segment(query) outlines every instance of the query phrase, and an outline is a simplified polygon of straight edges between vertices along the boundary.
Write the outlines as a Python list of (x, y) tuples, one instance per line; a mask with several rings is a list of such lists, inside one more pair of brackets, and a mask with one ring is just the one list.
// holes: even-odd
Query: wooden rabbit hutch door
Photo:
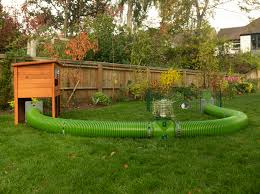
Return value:
[(52, 117), (57, 117), (60, 111), (60, 65), (57, 61), (35, 61), (33, 62), (29, 62), (17, 63), (13, 64), (14, 82), (14, 93), (15, 111), (14, 109), (15, 117), (15, 125), (21, 122), (25, 122), (25, 101), (29, 101), (33, 98), (52, 98)]

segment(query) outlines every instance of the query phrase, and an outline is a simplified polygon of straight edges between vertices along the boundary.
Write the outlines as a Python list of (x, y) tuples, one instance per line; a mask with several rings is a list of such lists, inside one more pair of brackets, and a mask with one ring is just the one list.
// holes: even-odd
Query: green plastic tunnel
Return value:
[(245, 128), (248, 124), (248, 119), (246, 114), (242, 112), (225, 108), (221, 108), (213, 105), (207, 104), (204, 109), (205, 113), (220, 118), (215, 120), (195, 121), (176, 122), (169, 120), (159, 120), (151, 122), (144, 122), (100, 121), (77, 120), (57, 118), (51, 118), (40, 113), (40, 111), (35, 108), (31, 108), (26, 114), (27, 124), (34, 128), (53, 133), (58, 133), (82, 136), (95, 137), (99, 136), (102, 137), (127, 137), (138, 138), (157, 137), (161, 138), (178, 137), (184, 137), (218, 135), (229, 133)]

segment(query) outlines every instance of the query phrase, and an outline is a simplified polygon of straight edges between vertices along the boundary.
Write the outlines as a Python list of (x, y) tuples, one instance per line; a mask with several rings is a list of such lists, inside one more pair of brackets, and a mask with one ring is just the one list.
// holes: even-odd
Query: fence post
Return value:
[(256, 68), (256, 89), (259, 90), (260, 86), (260, 80), (258, 68)]
[(183, 86), (186, 87), (187, 85), (187, 71), (185, 70), (183, 70)]
[(148, 83), (151, 83), (151, 73), (150, 68), (147, 68), (146, 75), (147, 73), (146, 77), (147, 75), (147, 79)]
[(98, 77), (97, 82), (97, 87), (99, 92), (102, 92), (103, 88), (103, 65), (102, 64), (98, 64), (98, 68), (97, 77)]

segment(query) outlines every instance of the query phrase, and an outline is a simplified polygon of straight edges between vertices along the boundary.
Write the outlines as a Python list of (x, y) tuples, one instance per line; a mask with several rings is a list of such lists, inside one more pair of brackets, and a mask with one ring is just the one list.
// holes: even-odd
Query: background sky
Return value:
[(239, 7), (236, 2), (237, 1), (233, 1), (220, 6), (215, 10), (215, 16), (212, 18), (210, 20), (211, 25), (217, 29), (218, 30), (221, 28), (235, 27), (247, 25), (250, 21), (249, 16), (255, 19), (260, 17), (260, 10), (256, 11), (254, 11), (248, 14), (244, 12), (241, 12)]
[[(260, 11), (255, 11), (248, 14), (241, 12), (236, 2), (237, 1), (233, 1), (220, 6), (215, 10), (215, 14), (212, 19), (211, 17), (209, 20), (212, 26), (216, 28), (216, 30), (219, 30), (220, 28), (224, 28), (242, 26), (247, 25), (250, 21), (249, 16), (253, 18), (257, 18), (260, 17)], [(145, 24), (154, 26), (154, 27), (158, 26), (160, 19), (156, 10), (157, 9), (151, 9), (148, 14), (149, 15), (147, 20)], [(20, 5), (25, 1), (23, 0), (2, 0), (2, 4), (5, 6), (14, 6), (18, 8), (19, 10)]]

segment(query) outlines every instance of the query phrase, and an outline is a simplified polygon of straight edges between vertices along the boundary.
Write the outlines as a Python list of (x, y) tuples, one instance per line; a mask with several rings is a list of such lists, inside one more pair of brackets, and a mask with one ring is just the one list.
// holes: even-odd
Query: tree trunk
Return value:
[(133, 20), (133, 0), (129, 0), (127, 1), (128, 3), (127, 18), (127, 26), (130, 30), (130, 32), (132, 32)]
[(194, 3), (195, 8), (196, 10), (197, 24), (196, 28), (197, 26), (197, 29), (201, 29), (202, 23), (207, 11), (208, 11), (209, 7), (208, 8), (209, 4), (209, 0), (204, 0), (204, 4), (202, 8), (199, 1), (200, 0), (195, 0)]
[(68, 12), (69, 0), (66, 1), (64, 7), (65, 5), (64, 10), (64, 27), (63, 31), (64, 33), (64, 37), (67, 38), (68, 34)]
[(78, 14), (76, 24), (76, 30), (75, 28), (76, 34), (79, 33), (80, 29), (80, 22), (82, 13), (81, 13), (83, 5), (83, 1), (82, 0), (78, 0)]
[(197, 29), (201, 29), (202, 22), (203, 18), (199, 15), (198, 17), (197, 15)]

